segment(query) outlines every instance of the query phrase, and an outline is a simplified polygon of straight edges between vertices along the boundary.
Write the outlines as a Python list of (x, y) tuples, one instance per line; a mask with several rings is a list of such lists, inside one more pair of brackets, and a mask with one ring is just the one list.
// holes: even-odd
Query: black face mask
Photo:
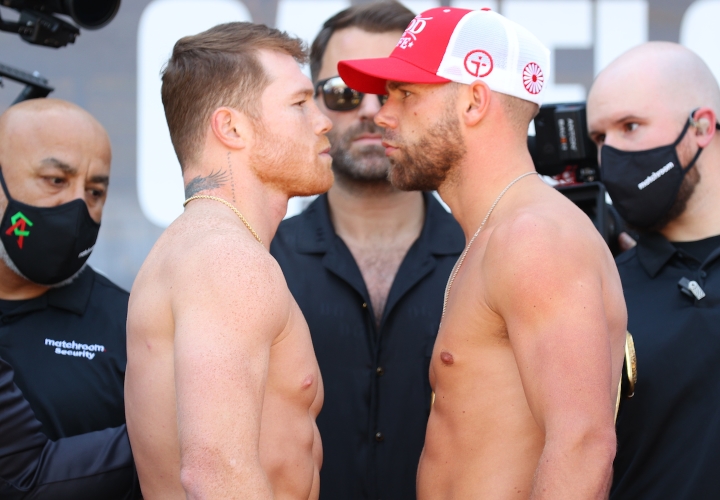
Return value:
[(686, 168), (682, 168), (676, 149), (693, 123), (694, 110), (677, 140), (672, 144), (644, 151), (622, 151), (607, 145), (601, 147), (601, 164), (602, 180), (618, 212), (625, 221), (640, 229), (651, 228), (666, 215), (676, 200), (685, 175), (695, 164), (702, 151), (701, 147)]
[(0, 239), (10, 259), (24, 277), (35, 283), (46, 285), (52, 285), (60, 283), (71, 277), (80, 270), (90, 256), (98, 235), (100, 225), (91, 218), (86, 203), (79, 199), (54, 207), (37, 207), (25, 204), (11, 198), (0, 168), (0, 182), (8, 202), (5, 212), (0, 223)]

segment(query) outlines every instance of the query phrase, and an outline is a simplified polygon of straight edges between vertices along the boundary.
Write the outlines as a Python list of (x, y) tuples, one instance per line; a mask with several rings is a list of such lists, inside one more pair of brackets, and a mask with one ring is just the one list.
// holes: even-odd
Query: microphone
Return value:
[(705, 297), (705, 293), (697, 282), (684, 277), (679, 280), (678, 285), (680, 292), (690, 297), (695, 299), (700, 300)]

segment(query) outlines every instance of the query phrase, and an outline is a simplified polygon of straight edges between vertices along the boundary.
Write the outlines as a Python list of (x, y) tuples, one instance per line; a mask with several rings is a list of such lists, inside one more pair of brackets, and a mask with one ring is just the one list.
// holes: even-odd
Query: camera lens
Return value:
[(106, 25), (115, 17), (120, 5), (120, 0), (64, 0), (65, 13), (71, 16), (74, 21), (81, 27), (88, 29), (98, 29)]

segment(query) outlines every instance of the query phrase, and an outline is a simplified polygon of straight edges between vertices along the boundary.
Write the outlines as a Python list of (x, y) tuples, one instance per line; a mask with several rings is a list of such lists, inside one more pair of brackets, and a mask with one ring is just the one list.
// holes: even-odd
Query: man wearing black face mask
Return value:
[[(50, 439), (55, 440), (124, 425), (123, 385), (126, 360), (125, 333), (128, 293), (85, 265), (97, 238), (109, 177), (111, 155), (109, 139), (101, 125), (85, 111), (67, 102), (51, 99), (37, 99), (15, 105), (0, 116), (0, 356), (14, 369), (14, 380), (39, 421), (39, 430)], [(117, 435), (121, 456), (129, 457), (129, 442), (121, 429)], [(102, 498), (122, 498), (123, 493), (114, 487)], [(3, 465), (18, 462), (6, 457), (7, 447), (2, 449)], [(70, 454), (60, 461), (72, 465), (78, 457)], [(7, 481), (9, 472), (0, 467), (0, 479)], [(0, 488), (0, 497), (11, 494)]]
[(634, 338), (637, 355), (638, 377), (635, 396), (622, 404), (617, 422), (618, 449), (614, 465), (612, 500), (669, 498), (676, 499), (720, 498), (720, 480), (716, 479), (720, 461), (720, 362), (720, 136), (717, 132), (720, 109), (720, 87), (707, 66), (696, 54), (679, 45), (654, 41), (631, 50), (607, 67), (596, 79), (588, 99), (588, 120), (591, 136), (599, 147), (603, 180), (620, 214), (640, 235), (637, 246), (616, 259), (628, 308), (628, 327)]

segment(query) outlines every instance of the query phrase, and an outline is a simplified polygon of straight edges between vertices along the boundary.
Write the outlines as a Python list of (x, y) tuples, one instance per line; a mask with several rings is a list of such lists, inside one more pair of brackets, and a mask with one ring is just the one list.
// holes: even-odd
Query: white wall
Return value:
[[(138, 32), (137, 185), (141, 208), (148, 219), (159, 227), (167, 226), (182, 210), (183, 192), (179, 166), (171, 145), (160, 100), (160, 69), (169, 56), (174, 42), (182, 36), (197, 33), (221, 22), (251, 20), (248, 10), (240, 0), (154, 0), (143, 12)], [(528, 28), (551, 49), (594, 49), (594, 70), (596, 74), (617, 56), (630, 48), (646, 41), (648, 37), (648, 0), (505, 0), (501, 3), (503, 14)], [(717, 48), (717, 25), (720, 18), (720, 0), (697, 0), (688, 10), (683, 19), (680, 40), (706, 60), (716, 76), (720, 79), (720, 52)], [(276, 26), (299, 36), (310, 43), (328, 17), (350, 5), (349, 0), (279, 0)], [(588, 89), (580, 84), (556, 84), (551, 67), (551, 79), (548, 85), (548, 102), (584, 100)], [(485, 7), (497, 9), (498, 3), (494, 0), (452, 0), (452, 6), (475, 9)], [(403, 0), (404, 4), (417, 13), (440, 4), (434, 0)], [(298, 212), (308, 201), (299, 199), (290, 201), (289, 214)]]
[(710, 67), (716, 78), (720, 81), (720, 50), (718, 46), (718, 27), (720, 23), (720, 0), (700, 0), (692, 4), (684, 16), (680, 34), (680, 42), (700, 55)]

